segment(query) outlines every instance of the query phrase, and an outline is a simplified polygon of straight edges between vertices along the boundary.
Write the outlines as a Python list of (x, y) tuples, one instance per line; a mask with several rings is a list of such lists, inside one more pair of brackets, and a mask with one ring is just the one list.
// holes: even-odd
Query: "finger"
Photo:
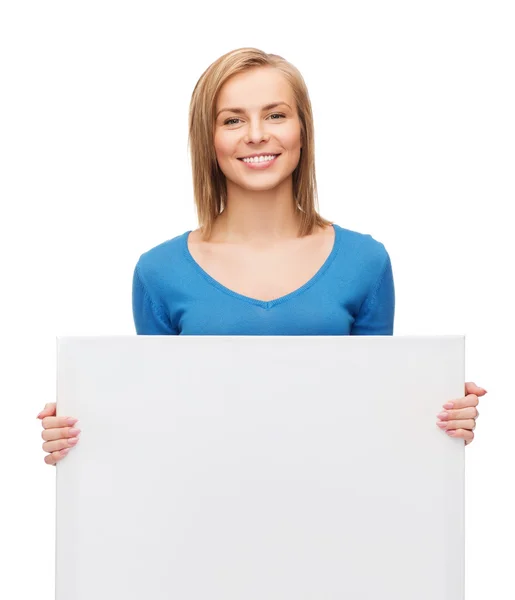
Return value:
[(468, 394), (467, 396), (451, 401), (443, 405), (443, 408), (447, 410), (452, 409), (471, 407), (477, 406), (479, 402), (479, 397), (475, 394)]
[(78, 437), (81, 431), (79, 428), (64, 427), (66, 428), (47, 429), (42, 431), (41, 436), (43, 440), (48, 441), (52, 441), (60, 439), (65, 439), (69, 438)]
[(474, 419), (479, 415), (478, 411), (476, 407), (468, 407), (463, 409), (453, 410), (448, 410), (440, 412), (437, 416), (440, 420), (445, 421), (455, 420), (460, 419), (468, 419), (472, 418)]
[(50, 465), (54, 465), (68, 454), (69, 450), (70, 449), (62, 449), (64, 450), (57, 451), (52, 453), (45, 456), (44, 461), (45, 463)]
[(465, 385), (465, 395), (471, 394), (475, 394), (479, 396), (482, 396), (487, 393), (487, 390), (479, 386), (478, 386), (473, 382), (466, 382)]
[(53, 454), (49, 454), (44, 457), (44, 462), (49, 465), (54, 465), (54, 467), (56, 463), (55, 456), (54, 458)]
[(464, 420), (439, 421), (437, 424), (439, 428), (445, 431), (461, 429), (465, 429), (472, 430), (476, 428), (476, 423), (474, 419), (468, 419)]
[(474, 432), (469, 430), (463, 429), (457, 429), (455, 430), (451, 430), (446, 433), (451, 437), (459, 438), (463, 438), (466, 442), (470, 443), (474, 438)]
[(79, 439), (77, 436), (73, 438), (62, 439), (55, 441), (48, 441), (43, 443), (42, 447), (44, 451), (50, 453), (58, 451), (67, 448), (73, 448), (78, 443)]
[(59, 417), (52, 416), (54, 417), (45, 417), (42, 421), (42, 425), (44, 429), (50, 429), (75, 425), (79, 419), (72, 417), (63, 416)]
[(37, 419), (41, 419), (46, 416), (52, 416), (56, 414), (56, 403), (47, 403), (42, 411), (38, 414)]

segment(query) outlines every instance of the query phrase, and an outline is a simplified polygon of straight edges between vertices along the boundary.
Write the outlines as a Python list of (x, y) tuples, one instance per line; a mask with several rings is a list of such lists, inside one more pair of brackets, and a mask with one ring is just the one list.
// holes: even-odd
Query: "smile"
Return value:
[(273, 164), (274, 164), (277, 159), (280, 155), (271, 155), (249, 158), (237, 159), (246, 164), (247, 167), (255, 169), (262, 169), (267, 168)]

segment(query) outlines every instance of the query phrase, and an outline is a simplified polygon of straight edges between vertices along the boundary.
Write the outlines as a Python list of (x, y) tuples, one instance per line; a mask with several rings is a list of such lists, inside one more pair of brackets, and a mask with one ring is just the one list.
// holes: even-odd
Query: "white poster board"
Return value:
[(56, 600), (463, 600), (464, 592), (464, 440), (450, 438), (436, 426), (436, 415), (447, 400), (464, 396), (464, 336), (434, 337), (361, 336), (307, 337), (128, 336), (125, 337), (58, 338), (58, 415), (76, 416), (82, 432), (78, 446), (57, 466)]

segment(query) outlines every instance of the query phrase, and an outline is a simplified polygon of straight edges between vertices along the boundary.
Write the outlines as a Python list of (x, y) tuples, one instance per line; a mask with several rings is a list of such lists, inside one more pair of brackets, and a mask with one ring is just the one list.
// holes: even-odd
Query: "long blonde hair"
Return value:
[(216, 115), (216, 104), (219, 92), (224, 84), (230, 77), (256, 67), (272, 67), (278, 69), (285, 77), (292, 89), (300, 120), (302, 145), (300, 160), (293, 174), (293, 195), (300, 217), (299, 236), (311, 234), (315, 226), (324, 226), (332, 224), (319, 215), (315, 168), (313, 115), (307, 87), (301, 74), (296, 67), (279, 55), (269, 54), (255, 48), (239, 48), (222, 56), (209, 66), (199, 79), (192, 93), (189, 112), (189, 133), (188, 146), (191, 154), (194, 195), (199, 225), (203, 239), (209, 239), (214, 221), (224, 208), (227, 200), (227, 189), (225, 176), (218, 165), (214, 148), (214, 130)]

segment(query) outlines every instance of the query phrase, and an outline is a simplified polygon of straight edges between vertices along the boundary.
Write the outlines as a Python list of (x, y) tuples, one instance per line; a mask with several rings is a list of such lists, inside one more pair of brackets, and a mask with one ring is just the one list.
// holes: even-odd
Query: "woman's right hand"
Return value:
[(61, 460), (68, 454), (69, 450), (77, 444), (79, 435), (81, 430), (74, 427), (78, 420), (70, 417), (56, 417), (56, 403), (48, 403), (45, 407), (39, 414), (37, 418), (42, 419), (43, 431), (41, 435), (45, 442), (42, 447), (44, 451), (48, 453), (44, 458), (45, 464), (54, 465)]

